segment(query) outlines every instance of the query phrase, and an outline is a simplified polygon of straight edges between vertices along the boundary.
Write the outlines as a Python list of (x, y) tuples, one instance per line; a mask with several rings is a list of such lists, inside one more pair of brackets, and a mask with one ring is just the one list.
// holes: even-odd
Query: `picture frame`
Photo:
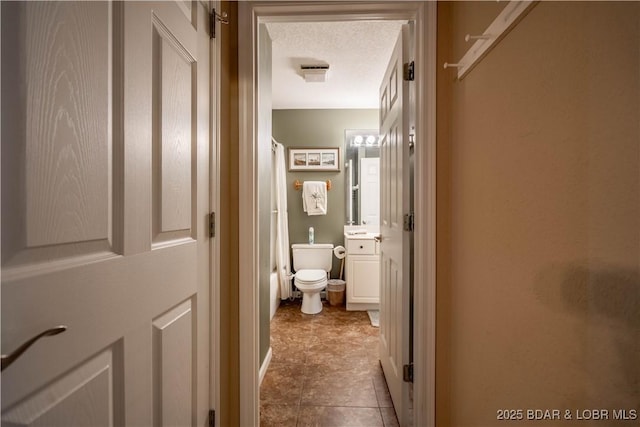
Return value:
[(289, 171), (340, 171), (340, 149), (336, 147), (329, 148), (288, 148), (289, 167)]

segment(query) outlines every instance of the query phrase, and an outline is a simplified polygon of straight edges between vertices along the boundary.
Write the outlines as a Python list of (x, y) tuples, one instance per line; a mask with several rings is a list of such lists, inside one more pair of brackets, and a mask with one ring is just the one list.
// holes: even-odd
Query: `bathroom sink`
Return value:
[(362, 232), (358, 232), (348, 231), (350, 232), (345, 232), (345, 238), (350, 239), (373, 239), (378, 236), (379, 236), (379, 233)]

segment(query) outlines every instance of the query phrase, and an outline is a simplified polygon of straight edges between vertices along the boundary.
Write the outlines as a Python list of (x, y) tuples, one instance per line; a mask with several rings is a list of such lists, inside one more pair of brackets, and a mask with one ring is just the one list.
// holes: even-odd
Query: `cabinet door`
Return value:
[(349, 302), (356, 303), (379, 303), (379, 258), (375, 256), (351, 256), (349, 262), (349, 285), (351, 289), (350, 295), (351, 297)]

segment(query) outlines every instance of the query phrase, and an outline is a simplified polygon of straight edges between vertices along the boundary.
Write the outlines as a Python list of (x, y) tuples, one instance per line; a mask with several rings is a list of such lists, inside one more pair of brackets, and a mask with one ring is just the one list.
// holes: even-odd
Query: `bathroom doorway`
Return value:
[[(383, 416), (398, 422), (388, 406), (392, 400), (401, 420), (411, 417), (406, 408), (410, 408), (411, 384), (402, 385), (402, 365), (412, 363), (411, 342), (409, 254), (409, 233), (402, 232), (380, 242), (381, 226), (378, 213), (369, 212), (379, 219), (375, 224), (358, 214), (356, 225), (348, 225), (344, 205), (349, 179), (353, 177), (352, 194), (358, 195), (368, 181), (361, 180), (362, 166), (376, 159), (365, 154), (384, 153), (387, 203), (382, 229), (401, 231), (403, 212), (409, 212), (412, 192), (406, 190), (410, 171), (409, 127), (414, 121), (409, 103), (411, 80), (402, 78), (403, 53), (409, 61), (411, 25), (405, 20), (288, 23), (266, 23), (259, 26), (258, 97), (262, 106), (270, 96), (272, 103), (270, 132), (267, 111), (259, 120), (259, 144), (269, 136), (292, 152), (301, 154), (301, 166), (287, 158), (287, 204), (274, 210), (280, 226), (280, 210), (285, 209), (288, 218), (289, 238), (277, 240), (291, 242), (295, 289), (301, 292), (301, 311), (316, 317), (301, 338), (295, 333), (309, 322), (305, 315), (287, 316), (288, 330), (282, 329), (279, 310), (275, 313), (274, 329), (260, 316), (260, 336), (261, 378), (265, 378), (261, 393), (262, 419), (268, 425), (270, 420), (265, 413), (281, 414), (291, 407), (282, 401), (283, 387), (289, 400), (300, 401), (299, 421), (307, 419), (311, 405), (320, 419), (332, 419), (339, 407), (367, 407), (382, 424)], [(307, 272), (325, 270), (327, 265), (332, 278), (337, 278), (342, 270), (346, 281), (346, 297), (341, 309), (321, 305), (318, 291), (327, 284), (320, 274), (316, 281), (300, 283)], [(321, 216), (308, 209), (312, 202), (305, 197), (305, 189), (296, 190), (296, 181), (325, 187), (326, 180), (332, 183), (319, 198), (324, 204)], [(338, 164), (318, 168), (311, 162), (315, 151), (337, 151)], [(320, 243), (339, 248), (346, 254), (346, 266), (331, 268), (331, 249), (318, 249)], [(328, 330), (331, 346), (337, 353), (326, 353), (320, 364), (312, 351), (328, 350), (326, 345), (316, 345)], [(267, 257), (260, 256), (260, 289), (266, 284), (266, 273), (282, 279), (279, 268), (262, 270)], [(264, 222), (263, 208), (263, 169), (258, 168), (260, 225)], [(380, 122), (397, 114), (399, 121), (379, 135)], [(286, 377), (293, 365), (309, 373), (292, 381)], [(332, 315), (352, 326), (367, 321), (362, 327), (345, 328), (342, 323), (327, 321)], [(282, 280), (279, 287), (285, 297), (289, 293), (292, 280)], [(310, 229), (314, 229), (315, 249), (300, 247), (310, 239)], [(336, 364), (351, 374), (347, 382), (342, 373), (331, 370)], [(357, 391), (369, 399), (354, 401), (349, 397)], [(271, 94), (261, 84), (271, 75)], [(380, 189), (372, 197), (379, 213)], [(357, 197), (359, 210), (367, 205), (365, 197)], [(379, 321), (375, 328), (368, 322), (368, 313)], [(282, 352), (295, 352), (297, 356), (293, 362)], [(301, 341), (298, 346), (280, 345), (297, 339)], [(262, 164), (262, 147), (258, 148), (258, 165)], [(290, 248), (275, 246), (278, 254)], [(320, 77), (315, 73), (319, 69), (326, 72)], [(373, 384), (381, 382), (385, 385), (376, 389)], [(321, 329), (314, 326), (326, 320)], [(258, 235), (267, 234), (262, 227)], [(356, 150), (358, 157), (350, 156)]]
[[(251, 34), (258, 34), (259, 24), (270, 22), (294, 21), (331, 21), (404, 19), (414, 24), (414, 39), (416, 64), (427, 64), (427, 44), (422, 42), (427, 31), (424, 25), (428, 18), (435, 19), (434, 9), (426, 3), (387, 3), (326, 5), (319, 3), (308, 3), (294, 6), (254, 3), (240, 6), (241, 28), (253, 28), (254, 30), (240, 33), (240, 51), (248, 53), (240, 58), (240, 71), (246, 73), (245, 78), (241, 75), (241, 122), (248, 126), (240, 131), (241, 151), (248, 154), (248, 158), (241, 158), (240, 174), (241, 178), (241, 192), (247, 196), (241, 199), (241, 212), (249, 213), (240, 221), (253, 226), (241, 231), (241, 254), (246, 253), (250, 268), (241, 273), (241, 286), (248, 285), (246, 289), (257, 307), (260, 257), (253, 248), (258, 241), (257, 225), (260, 221), (257, 208), (260, 192), (258, 188), (258, 171), (255, 154), (261, 152), (259, 127), (270, 117), (270, 111), (262, 110), (260, 93), (261, 80), (264, 88), (264, 78), (259, 69), (253, 68), (255, 50), (264, 48)], [(256, 366), (260, 323), (257, 314), (243, 311), (241, 315), (241, 394), (253, 397), (242, 401), (241, 416), (247, 424), (257, 424), (259, 403), (257, 373), (251, 369), (243, 370), (243, 366)], [(420, 398), (419, 411), (414, 414), (414, 420), (424, 420), (423, 425), (429, 425), (428, 419), (432, 417), (432, 403), (427, 391), (433, 387), (425, 377), (434, 356), (428, 348), (433, 336), (422, 336), (415, 343), (414, 354), (419, 357), (424, 379), (415, 382), (414, 399)], [(416, 137), (424, 135), (424, 142), (433, 137), (424, 125), (428, 116), (424, 114), (425, 104), (420, 96), (414, 94), (413, 99), (418, 125), (415, 130)], [(416, 160), (416, 174), (425, 178), (429, 175), (424, 166), (428, 164), (426, 148), (421, 158)], [(423, 326), (422, 330), (434, 330), (434, 320), (427, 321), (427, 316), (417, 316), (412, 323)], [(430, 304), (424, 296), (429, 292), (429, 280), (426, 288), (415, 291), (422, 298), (413, 303), (425, 309)], [(416, 85), (428, 87), (426, 66), (422, 68), (418, 66)], [(428, 219), (426, 206), (428, 201), (426, 197), (418, 201), (416, 216)], [(417, 237), (417, 252), (426, 254), (427, 242)], [(402, 425), (407, 425), (405, 409), (398, 410)], [(415, 272), (416, 277), (426, 278), (427, 274), (422, 267)], [(254, 82), (258, 84), (258, 93), (255, 92)], [(422, 181), (432, 186), (431, 179)], [(402, 330), (408, 330), (412, 325), (406, 325)]]

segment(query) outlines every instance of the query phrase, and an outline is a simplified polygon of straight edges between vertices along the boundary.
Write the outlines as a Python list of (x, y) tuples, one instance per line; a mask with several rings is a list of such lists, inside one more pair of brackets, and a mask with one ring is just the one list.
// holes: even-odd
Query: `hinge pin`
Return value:
[(414, 217), (414, 212), (407, 214), (404, 215), (403, 227), (404, 231), (414, 231), (415, 224)]
[(404, 64), (404, 80), (407, 81), (414, 81), (415, 75), (415, 63), (416, 62), (412, 61)]
[(211, 212), (209, 215), (209, 237), (213, 238), (214, 236), (215, 238), (216, 228), (216, 216), (215, 212)]
[(406, 382), (413, 382), (414, 376), (413, 367), (413, 363), (411, 363), (403, 365), (403, 381)]

